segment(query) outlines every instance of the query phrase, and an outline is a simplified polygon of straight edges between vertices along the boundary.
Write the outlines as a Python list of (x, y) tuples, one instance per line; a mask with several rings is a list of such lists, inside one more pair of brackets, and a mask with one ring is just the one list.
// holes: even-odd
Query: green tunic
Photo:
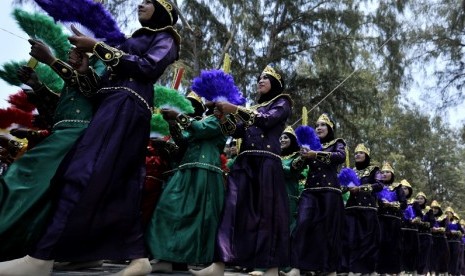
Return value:
[(299, 156), (299, 152), (296, 152), (290, 155), (282, 157), (282, 164), (284, 172), (286, 186), (286, 190), (289, 198), (289, 203), (290, 217), (289, 215), (290, 230), (292, 231), (295, 225), (297, 214), (297, 210), (300, 193), (299, 182), (303, 177), (302, 173), (302, 169), (297, 170), (292, 166), (292, 162)]
[(168, 182), (160, 198), (147, 230), (146, 238), (151, 255), (156, 259), (173, 262), (196, 264), (204, 264), (213, 262), (216, 233), (223, 205), (224, 195), (224, 188), (223, 173), (221, 169), (220, 154), (224, 147), (227, 138), (222, 134), (218, 119), (213, 116), (209, 116), (200, 121), (193, 121), (186, 131), (186, 139), (188, 139), (188, 146), (183, 158), (176, 172)]
[[(0, 180), (0, 240), (2, 244), (0, 248), (0, 261), (24, 256), (42, 233), (41, 233), (51, 206), (49, 196), (52, 191), (50, 187), (50, 182), (63, 158), (86, 128), (92, 116), (93, 106), (88, 99), (81, 94), (76, 86), (70, 87), (66, 85), (60, 95), (54, 118), (55, 123), (52, 129), (51, 134), (33, 148), (11, 164), (4, 176)], [(93, 68), (103, 73), (104, 68), (102, 62)]]

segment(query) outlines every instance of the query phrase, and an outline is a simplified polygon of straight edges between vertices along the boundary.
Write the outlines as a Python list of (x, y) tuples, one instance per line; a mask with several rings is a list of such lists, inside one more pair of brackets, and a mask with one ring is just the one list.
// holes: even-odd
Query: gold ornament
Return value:
[(262, 73), (262, 74), (266, 74), (271, 76), (275, 78), (280, 84), (281, 87), (283, 87), (282, 80), (281, 76), (275, 70), (275, 69), (268, 65), (269, 66), (266, 66)]
[(363, 143), (359, 144), (358, 144), (355, 149), (355, 153), (359, 152), (363, 152), (367, 155), (369, 156), (370, 154), (370, 149), (366, 147)]
[(394, 170), (391, 165), (387, 162), (386, 161), (383, 165), (382, 169), (380, 170), (383, 171), (388, 171), (392, 173), (393, 174), (394, 174)]
[(296, 136), (294, 129), (290, 126), (288, 126), (288, 128), (287, 126), (283, 132), (284, 133), (288, 133), (294, 136), (295, 138)]
[(323, 122), (328, 125), (333, 129), (334, 129), (334, 125), (331, 121), (327, 114), (325, 113), (324, 113), (318, 118), (317, 122), (319, 121)]
[(308, 125), (308, 112), (306, 107), (304, 105), (302, 108), (302, 118), (301, 125), (306, 126)]
[(231, 58), (229, 54), (227, 52), (224, 57), (222, 69), (225, 73), (229, 74), (230, 72), (231, 62)]

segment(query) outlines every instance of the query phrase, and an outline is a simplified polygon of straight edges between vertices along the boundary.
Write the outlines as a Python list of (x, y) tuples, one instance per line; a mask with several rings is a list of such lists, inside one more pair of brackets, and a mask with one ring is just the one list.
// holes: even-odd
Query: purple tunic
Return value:
[(281, 163), (279, 138), (284, 129), (286, 120), (290, 114), (291, 106), (290, 100), (283, 96), (279, 96), (270, 102), (259, 107), (253, 124), (247, 127), (241, 124), (238, 125), (234, 136), (243, 139), (241, 150), (232, 167), (227, 182), (227, 190), (222, 218), (217, 235), (217, 260), (246, 267), (253, 267), (268, 268), (288, 265), (289, 253), (289, 211), (288, 198), (285, 185), (283, 168)]
[(153, 84), (170, 64), (178, 58), (178, 44), (169, 32), (154, 32), (142, 28), (118, 48), (125, 53), (119, 60), (118, 64), (108, 71), (102, 80), (100, 89), (97, 93), (100, 104), (88, 128), (62, 162), (52, 182), (57, 189), (55, 210), (50, 224), (31, 255), (39, 259), (77, 261), (108, 259), (118, 260), (140, 258), (146, 256), (140, 217), (140, 206), (141, 190), (145, 175), (145, 151), (149, 139), (151, 112), (150, 107), (153, 101)]

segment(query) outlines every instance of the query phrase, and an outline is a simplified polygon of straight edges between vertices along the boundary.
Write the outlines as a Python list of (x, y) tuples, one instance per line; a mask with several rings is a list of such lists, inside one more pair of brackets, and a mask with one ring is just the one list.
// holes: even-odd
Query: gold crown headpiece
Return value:
[(383, 171), (388, 171), (392, 173), (393, 174), (394, 174), (394, 170), (391, 165), (387, 162), (386, 161), (383, 165), (382, 169), (380, 170)]
[(163, 6), (168, 13), (170, 17), (171, 21), (171, 24), (175, 23), (173, 21), (173, 16), (172, 14), (173, 8), (172, 4), (165, 0), (156, 0), (157, 2)]
[(281, 87), (283, 87), (283, 85), (281, 75), (276, 72), (274, 68), (273, 68), (269, 65), (267, 65), (263, 71), (262, 74), (266, 74), (271, 76), (277, 80), (280, 84)]
[(420, 196), (424, 198), (426, 201), (427, 199), (427, 198), (426, 194), (420, 191), (420, 192), (417, 193), (416, 198), (418, 198)]
[(430, 206), (432, 208), (437, 208), (441, 209), (441, 205), (437, 202), (439, 201), (433, 200)]
[(411, 184), (405, 179), (402, 179), (400, 183), (401, 183), (402, 186), (406, 186), (407, 187), (412, 188)]
[(202, 99), (194, 92), (192, 91), (185, 97), (190, 98), (202, 104), (203, 104), (203, 103)]
[(334, 130), (334, 125), (332, 121), (330, 120), (329, 116), (325, 113), (324, 113), (318, 118), (317, 122), (320, 121), (321, 121), (328, 125)]
[(294, 129), (290, 126), (287, 126), (283, 132), (284, 133), (288, 133), (294, 136), (295, 138), (296, 136)]
[(446, 208), (444, 212), (446, 213), (449, 212), (453, 214), (455, 214), (455, 213), (452, 207), (451, 208), (450, 206)]
[(359, 144), (358, 144), (355, 149), (355, 153), (358, 152), (363, 152), (367, 155), (369, 156), (370, 154), (370, 149), (366, 147), (363, 143)]

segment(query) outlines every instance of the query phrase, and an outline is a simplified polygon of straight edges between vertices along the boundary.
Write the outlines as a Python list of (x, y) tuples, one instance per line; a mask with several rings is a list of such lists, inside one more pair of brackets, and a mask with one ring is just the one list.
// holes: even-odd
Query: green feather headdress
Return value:
[(176, 90), (164, 86), (156, 85), (154, 92), (154, 100), (155, 112), (152, 116), (151, 123), (151, 136), (164, 136), (169, 135), (169, 127), (168, 123), (164, 120), (162, 115), (159, 112), (160, 109), (165, 108), (171, 109), (176, 111), (179, 113), (193, 113), (194, 109), (190, 101), (182, 95)]

